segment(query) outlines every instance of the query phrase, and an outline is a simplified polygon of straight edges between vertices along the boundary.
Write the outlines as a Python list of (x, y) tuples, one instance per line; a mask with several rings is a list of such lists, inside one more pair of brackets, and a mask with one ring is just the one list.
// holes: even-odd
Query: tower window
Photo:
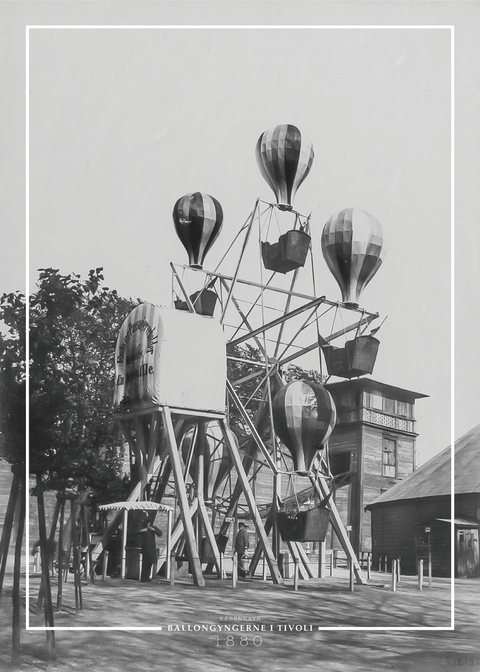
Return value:
[(397, 473), (397, 449), (396, 442), (394, 439), (383, 437), (383, 451), (382, 460), (383, 476), (396, 478)]

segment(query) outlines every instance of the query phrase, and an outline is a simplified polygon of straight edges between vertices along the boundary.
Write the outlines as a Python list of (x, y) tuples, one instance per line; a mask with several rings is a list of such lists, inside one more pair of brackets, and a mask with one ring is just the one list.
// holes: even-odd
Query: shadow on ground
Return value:
[[(196, 588), (187, 580), (174, 586), (162, 581), (145, 584), (114, 579), (82, 586), (84, 609), (76, 614), (72, 583), (66, 585), (62, 610), (55, 614), (57, 671), (143, 672), (159, 669), (186, 672), (219, 672), (223, 670), (277, 672), (288, 670), (339, 672), (382, 670), (431, 672), (464, 665), (470, 670), (480, 670), (480, 646), (477, 632), (479, 581), (463, 580), (456, 582), (456, 630), (450, 630), (451, 606), (449, 581), (437, 579), (431, 589), (418, 590), (412, 578), (403, 580), (394, 593), (382, 575), (376, 574), (368, 586), (357, 586), (352, 594), (348, 589), (348, 578), (340, 577), (302, 582), (296, 592), (291, 585), (277, 586), (259, 580), (240, 582), (235, 590), (228, 581), (208, 580), (205, 589)], [(45, 631), (30, 629), (22, 632), (22, 658), (17, 666), (10, 665), (10, 594), (7, 588), (0, 604), (1, 645), (0, 670), (48, 670)], [(35, 605), (40, 581), (32, 579), (30, 583), (31, 604)], [(43, 627), (43, 615), (30, 613), (30, 627)]]

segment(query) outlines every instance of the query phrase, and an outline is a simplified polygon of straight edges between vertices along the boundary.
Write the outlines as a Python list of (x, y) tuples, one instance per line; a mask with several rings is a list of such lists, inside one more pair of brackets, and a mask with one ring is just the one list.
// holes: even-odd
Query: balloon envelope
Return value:
[(176, 232), (188, 254), (190, 267), (202, 268), (205, 256), (219, 235), (223, 221), (223, 212), (220, 203), (214, 198), (204, 193), (197, 192), (187, 194), (177, 200), (172, 213)]
[(323, 446), (328, 439), (335, 425), (336, 419), (336, 410), (334, 402), (330, 394), (322, 385), (303, 380), (299, 380), (290, 383), (281, 388), (274, 398), (273, 407), (273, 417), (275, 432), (291, 453), (295, 471), (305, 472), (310, 468), (317, 453)]
[(289, 124), (283, 124), (264, 132), (257, 141), (256, 150), (256, 157), (259, 168), (262, 175), (274, 192), (280, 209), (291, 209), (294, 196), (298, 188), (310, 171), (314, 156), (312, 143), (303, 138), (298, 128)]
[(329, 268), (341, 288), (343, 302), (347, 304), (358, 305), (361, 292), (375, 274), (383, 261), (383, 236), (380, 223), (371, 215), (357, 208), (348, 208), (332, 216), (325, 224), (321, 238), (322, 250), (324, 257)]

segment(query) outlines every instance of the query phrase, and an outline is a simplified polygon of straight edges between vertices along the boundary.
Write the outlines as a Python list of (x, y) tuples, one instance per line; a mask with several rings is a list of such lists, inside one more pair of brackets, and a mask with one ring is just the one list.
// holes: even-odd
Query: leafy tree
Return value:
[(25, 350), (25, 297), (20, 293), (3, 294), (0, 303), (0, 317), (4, 323), (5, 331), (0, 333), (0, 455), (10, 463), (16, 465), (22, 470), (25, 463), (25, 435), (26, 391)]
[[(99, 503), (123, 495), (123, 486), (119, 477), (122, 457), (117, 449), (122, 443), (112, 409), (115, 340), (125, 316), (141, 301), (121, 298), (116, 291), (102, 285), (102, 268), (91, 270), (84, 281), (78, 274), (62, 275), (58, 269), (41, 269), (36, 290), (29, 298), (29, 345), (30, 473), (42, 473), (45, 488), (59, 490), (72, 485), (92, 491)], [(0, 301), (0, 316), (9, 330), (0, 336), (0, 370), (2, 374), (0, 423), (3, 451), (12, 460), (23, 460), (25, 440), (24, 425), (26, 372), (25, 325), (25, 298), (20, 292), (3, 296)]]

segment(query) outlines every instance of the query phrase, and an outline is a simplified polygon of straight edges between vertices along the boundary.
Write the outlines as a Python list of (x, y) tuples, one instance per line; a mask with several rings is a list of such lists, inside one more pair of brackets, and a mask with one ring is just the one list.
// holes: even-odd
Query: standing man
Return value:
[(162, 531), (156, 526), (151, 523), (147, 515), (145, 515), (143, 519), (140, 531), (141, 539), (142, 564), (141, 577), (141, 582), (146, 582), (151, 581), (150, 575), (153, 566), (157, 559), (156, 544), (156, 536), (162, 536)]
[(245, 578), (247, 571), (247, 563), (245, 562), (246, 558), (244, 558), (246, 551), (249, 547), (249, 538), (248, 529), (245, 523), (240, 522), (238, 528), (238, 532), (236, 536), (235, 543), (235, 552), (238, 558), (238, 574), (240, 578)]

